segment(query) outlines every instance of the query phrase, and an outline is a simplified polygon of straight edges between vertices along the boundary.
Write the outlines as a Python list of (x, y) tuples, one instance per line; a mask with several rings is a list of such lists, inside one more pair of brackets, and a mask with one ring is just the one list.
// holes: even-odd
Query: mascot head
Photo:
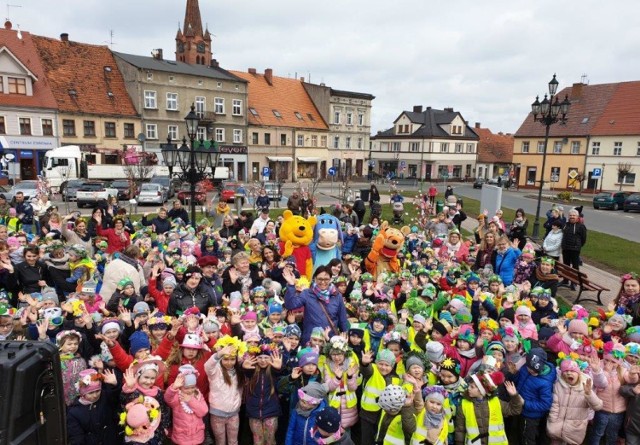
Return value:
[(404, 244), (405, 236), (410, 233), (410, 228), (406, 226), (402, 227), (400, 230), (388, 226), (388, 222), (384, 221), (381, 226), (380, 230), (377, 237), (382, 239), (381, 247), (378, 253), (387, 258), (394, 258), (402, 249)]
[(302, 246), (310, 244), (314, 235), (313, 228), (316, 223), (316, 217), (312, 216), (306, 219), (301, 216), (295, 215), (289, 210), (286, 210), (283, 214), (284, 220), (279, 231), (279, 237), (283, 242), (290, 241), (294, 245)]
[(343, 234), (340, 222), (336, 217), (326, 214), (318, 216), (316, 224), (314, 227), (314, 236), (313, 240), (317, 248), (321, 250), (330, 250), (336, 247), (338, 243), (343, 244)]

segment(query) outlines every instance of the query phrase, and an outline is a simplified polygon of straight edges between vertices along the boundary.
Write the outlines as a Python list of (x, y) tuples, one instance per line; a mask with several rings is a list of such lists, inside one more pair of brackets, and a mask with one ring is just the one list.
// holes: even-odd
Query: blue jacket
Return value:
[(556, 379), (556, 370), (554, 365), (550, 362), (546, 362), (544, 370), (537, 376), (532, 375), (528, 370), (526, 365), (521, 367), (513, 380), (519, 393), (524, 400), (524, 405), (522, 411), (522, 416), (532, 419), (537, 419), (541, 418), (547, 414), (551, 407), (553, 399), (553, 386)]
[(323, 400), (310, 414), (308, 417), (304, 417), (297, 413), (295, 409), (291, 411), (286, 438), (285, 445), (312, 445), (316, 443), (315, 439), (311, 436), (310, 431), (315, 425), (317, 413), (323, 409), (327, 403)]
[[(260, 372), (253, 391), (250, 390), (250, 386), (247, 386), (246, 395), (246, 412), (248, 417), (252, 419), (258, 419), (262, 420), (272, 417), (279, 417), (281, 413), (280, 402), (276, 389), (276, 385), (278, 378), (276, 370), (271, 369), (271, 376), (264, 372)], [(246, 370), (246, 378), (250, 381), (254, 374), (255, 370)]]
[(342, 249), (342, 254), (350, 254), (352, 253), (356, 243), (358, 239), (358, 235), (356, 234), (348, 235), (350, 234), (345, 234)]
[[(331, 296), (329, 301), (326, 305), (317, 298), (313, 293), (310, 288), (298, 293), (294, 286), (287, 285), (284, 306), (289, 310), (304, 307), (304, 317), (303, 322), (301, 344), (306, 345), (310, 338), (311, 333), (314, 327), (331, 327), (326, 315), (321, 305), (323, 305), (330, 317), (334, 326), (342, 332), (347, 332), (349, 327), (346, 310), (343, 297), (338, 293)], [(338, 332), (330, 335), (337, 335)]]
[(493, 264), (493, 268), (496, 274), (500, 276), (505, 286), (512, 284), (514, 277), (514, 273), (517, 262), (522, 252), (518, 248), (509, 247), (504, 254), (497, 252), (495, 258), (495, 263)]

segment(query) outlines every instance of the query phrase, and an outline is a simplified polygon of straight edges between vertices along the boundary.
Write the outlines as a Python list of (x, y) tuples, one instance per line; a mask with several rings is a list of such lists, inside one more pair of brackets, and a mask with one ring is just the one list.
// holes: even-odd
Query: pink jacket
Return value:
[(166, 391), (164, 398), (167, 405), (172, 408), (172, 415), (173, 425), (171, 433), (171, 439), (174, 443), (184, 445), (194, 445), (203, 444), (205, 437), (205, 427), (203, 417), (206, 416), (208, 409), (207, 404), (202, 394), (198, 393), (187, 402), (188, 407), (193, 413), (186, 412), (179, 398), (179, 392), (170, 387)]
[[(354, 392), (358, 389), (358, 375), (357, 371), (350, 380), (346, 374), (346, 370), (349, 365), (344, 366), (343, 372), (343, 377), (339, 379), (336, 376), (328, 361), (325, 364), (321, 369), (324, 383), (328, 389), (328, 399), (330, 404), (336, 396), (340, 398), (341, 424), (343, 428), (349, 428), (356, 424), (358, 420), (358, 405), (350, 408), (347, 407), (346, 395), (337, 396), (337, 394), (346, 390)], [(347, 360), (353, 360), (352, 357)]]
[(209, 379), (209, 396), (208, 394), (210, 412), (211, 414), (224, 417), (233, 415), (239, 412), (242, 398), (242, 387), (238, 387), (237, 382), (237, 375), (231, 375), (232, 386), (230, 386), (225, 383), (222, 373), (220, 361), (214, 353), (207, 361), (204, 366), (205, 371)]
[[(617, 371), (615, 370), (609, 372), (603, 372), (607, 380), (607, 385), (603, 388), (596, 388), (596, 393), (603, 403), (603, 407), (602, 410), (608, 413), (621, 413), (626, 411), (627, 407), (627, 400), (618, 392), (621, 386), (620, 378)], [(625, 384), (636, 383), (630, 376), (628, 372), (624, 369), (622, 376), (625, 382)]]
[(559, 376), (554, 386), (553, 393), (553, 400), (547, 422), (547, 431), (550, 439), (560, 440), (570, 445), (575, 445), (582, 444), (585, 438), (590, 410), (598, 411), (602, 408), (603, 404), (593, 389), (590, 395), (586, 395), (583, 388), (583, 384), (588, 378), (585, 374), (581, 374), (579, 383), (575, 386), (570, 386)]

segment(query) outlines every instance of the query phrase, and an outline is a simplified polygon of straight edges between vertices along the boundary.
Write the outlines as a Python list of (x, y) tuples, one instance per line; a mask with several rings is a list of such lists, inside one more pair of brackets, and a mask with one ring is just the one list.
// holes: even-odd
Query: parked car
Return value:
[(473, 188), (476, 189), (481, 189), (483, 185), (486, 182), (485, 179), (481, 178), (476, 178), (473, 184)]
[(151, 178), (150, 183), (155, 184), (159, 184), (165, 189), (166, 193), (167, 199), (172, 197), (175, 195), (175, 191), (179, 183), (167, 176), (155, 176)]
[(157, 204), (161, 205), (168, 200), (168, 196), (167, 191), (161, 184), (155, 183), (143, 183), (141, 187), (140, 191), (136, 199), (139, 205), (148, 204)]
[(76, 199), (78, 208), (81, 208), (85, 206), (96, 206), (101, 201), (106, 200), (113, 196), (117, 196), (118, 190), (110, 187), (104, 182), (92, 181), (94, 182), (86, 182), (76, 191)]
[[(179, 200), (182, 204), (186, 204), (190, 202), (191, 196), (190, 183), (184, 183), (178, 192), (177, 196)], [(197, 205), (201, 205), (205, 203), (207, 197), (206, 190), (200, 183), (196, 184), (196, 189), (195, 202)]]
[(623, 208), (624, 212), (635, 211), (640, 211), (640, 193), (633, 193), (626, 198), (623, 204)]
[(83, 179), (76, 179), (74, 180), (70, 180), (66, 181), (61, 184), (60, 189), (63, 201), (76, 201), (76, 194), (79, 188), (83, 186), (87, 181)]
[(240, 184), (236, 182), (226, 181), (222, 182), (222, 187), (220, 200), (229, 203), (234, 203), (235, 199), (236, 190), (238, 189)]
[(496, 176), (498, 177), (487, 179), (486, 183), (491, 185), (498, 186), (499, 181), (501, 187), (506, 187), (508, 183), (509, 178), (504, 176)]
[(5, 197), (8, 202), (12, 201), (14, 197), (18, 192), (22, 192), (24, 196), (25, 202), (37, 195), (37, 181), (33, 180), (25, 180), (18, 183), (12, 187), (9, 191), (5, 193)]
[(601, 192), (594, 196), (593, 201), (593, 205), (594, 209), (607, 209), (618, 210), (622, 208), (624, 204), (625, 200), (630, 194), (630, 192), (618, 191), (612, 192)]
[(111, 183), (111, 187), (118, 190), (118, 200), (128, 200), (136, 196), (138, 191), (136, 185), (133, 181), (125, 180), (116, 180)]
[(263, 188), (264, 188), (271, 201), (280, 201), (282, 198), (282, 191), (281, 184), (276, 182), (267, 181), (263, 184)]

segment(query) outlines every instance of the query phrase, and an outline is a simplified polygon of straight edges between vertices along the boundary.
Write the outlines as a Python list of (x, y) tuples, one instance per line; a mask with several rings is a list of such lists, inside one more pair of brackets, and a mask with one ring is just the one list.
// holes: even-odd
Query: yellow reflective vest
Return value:
[[(416, 430), (412, 436), (411, 441), (411, 445), (424, 445), (427, 435), (427, 429), (425, 425), (426, 408), (416, 415)], [(434, 445), (448, 445), (449, 421), (448, 416), (445, 416), (438, 438)]]
[[(338, 410), (339, 411), (341, 407), (341, 398), (344, 394), (347, 408), (352, 408), (356, 406), (358, 401), (355, 391), (349, 391), (347, 383), (348, 378), (346, 370), (342, 375), (340, 386), (328, 394), (327, 398), (330, 406)], [(335, 374), (331, 368), (329, 360), (324, 360), (323, 366), (320, 368), (323, 379), (323, 381), (326, 381), (330, 378), (336, 378)], [(346, 358), (346, 360), (355, 360), (357, 365), (358, 360), (354, 353), (352, 355)]]
[[(488, 399), (489, 416), (488, 433), (488, 443), (492, 445), (509, 445), (504, 428), (504, 423), (502, 413), (501, 404), (499, 398), (495, 396)], [(466, 399), (462, 399), (461, 408), (465, 418), (465, 426), (466, 430), (465, 443), (468, 445), (477, 445), (476, 438), (481, 434), (478, 426), (473, 403)]]
[[(372, 412), (376, 412), (380, 411), (380, 407), (377, 402), (378, 398), (382, 393), (387, 385), (384, 377), (379, 371), (375, 364), (371, 364), (373, 371), (372, 375), (367, 381), (363, 389), (361, 401), (361, 408), (366, 411)], [(396, 377), (392, 377), (391, 385), (402, 385), (400, 378)]]
[[(389, 425), (386, 433), (382, 442), (381, 441), (382, 445), (405, 445), (404, 433), (403, 431), (401, 414), (397, 414), (391, 421)], [(387, 415), (386, 413), (382, 413), (378, 426), (376, 438), (377, 438), (376, 443), (380, 443), (380, 439), (378, 436), (380, 432), (383, 421)]]

